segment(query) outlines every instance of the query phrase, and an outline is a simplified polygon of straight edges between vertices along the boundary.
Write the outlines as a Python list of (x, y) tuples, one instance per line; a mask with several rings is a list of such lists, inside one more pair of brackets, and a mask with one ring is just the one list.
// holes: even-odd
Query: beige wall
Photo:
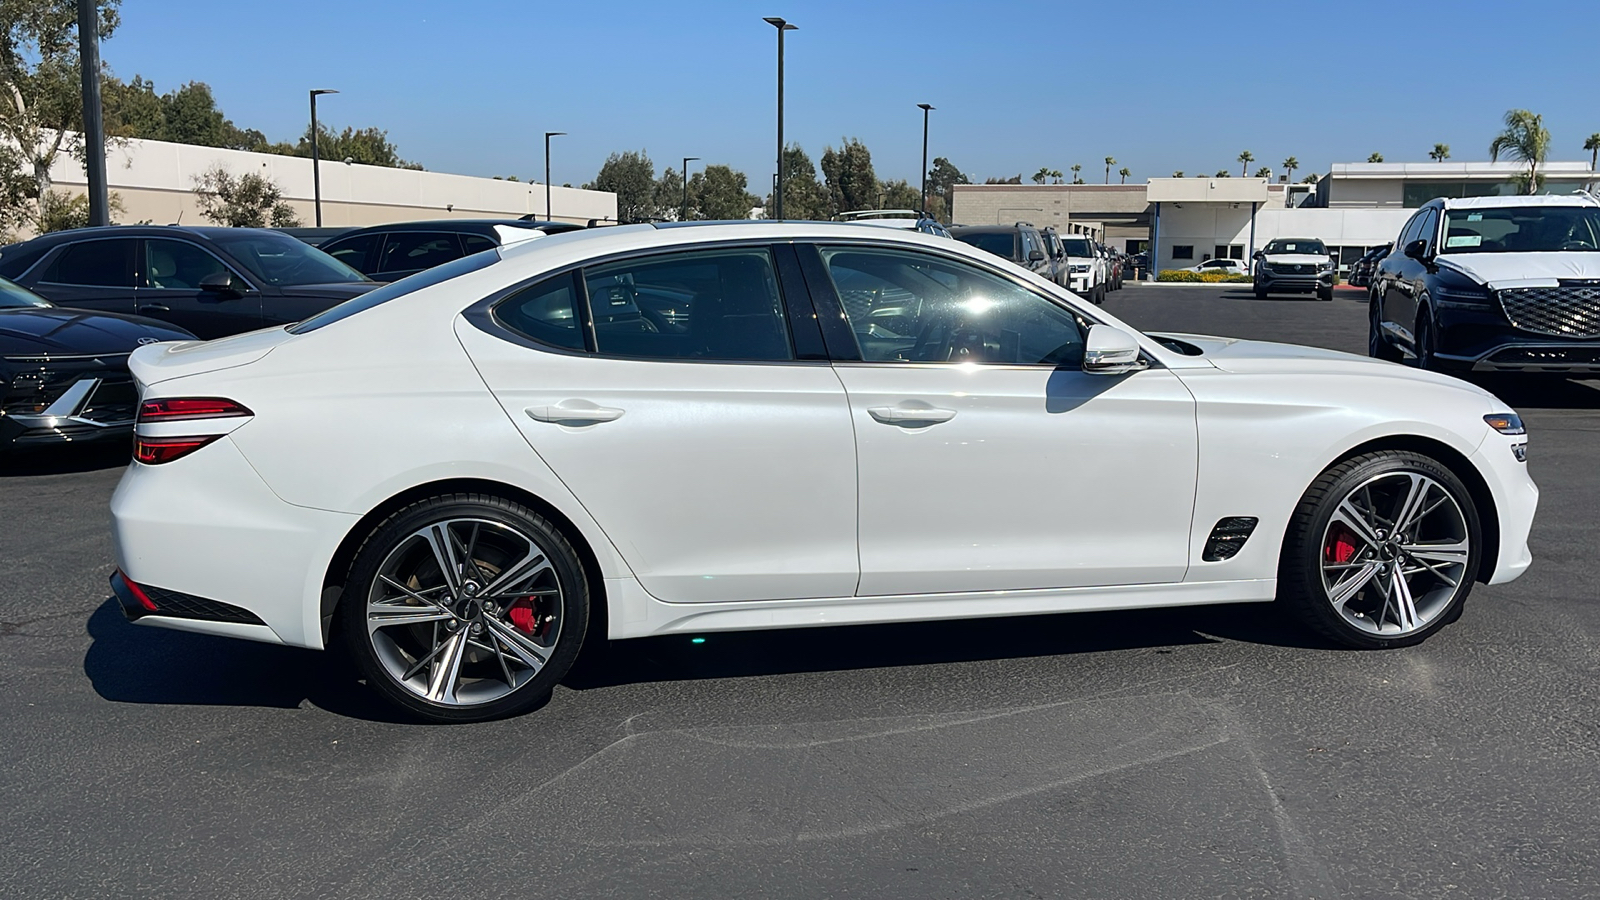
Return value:
[(1104, 236), (1103, 220), (1110, 227), (1124, 230), (1109, 223), (1118, 219), (1131, 219), (1142, 215), (1147, 208), (1145, 184), (1124, 185), (955, 185), (952, 200), (952, 221), (958, 224), (977, 225), (1007, 224), (1019, 221), (1029, 222), (1040, 227), (1053, 226), (1063, 233), (1071, 231), (1070, 224), (1090, 227), (1097, 236)]

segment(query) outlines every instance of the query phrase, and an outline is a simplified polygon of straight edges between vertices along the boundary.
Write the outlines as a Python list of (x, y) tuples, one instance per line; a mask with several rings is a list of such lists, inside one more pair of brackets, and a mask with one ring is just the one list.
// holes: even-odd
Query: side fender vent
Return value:
[(1218, 521), (1208, 537), (1201, 559), (1210, 562), (1228, 560), (1237, 554), (1251, 535), (1259, 520), (1255, 517), (1227, 517)]

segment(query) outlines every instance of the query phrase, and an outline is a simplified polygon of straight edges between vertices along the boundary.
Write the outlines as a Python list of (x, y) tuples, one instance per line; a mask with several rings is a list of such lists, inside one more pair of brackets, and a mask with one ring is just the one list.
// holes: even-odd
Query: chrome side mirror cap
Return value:
[(1148, 363), (1141, 357), (1141, 348), (1135, 337), (1127, 332), (1109, 325), (1097, 324), (1091, 326), (1086, 338), (1082, 369), (1085, 373), (1105, 375), (1120, 375), (1142, 370), (1148, 367)]

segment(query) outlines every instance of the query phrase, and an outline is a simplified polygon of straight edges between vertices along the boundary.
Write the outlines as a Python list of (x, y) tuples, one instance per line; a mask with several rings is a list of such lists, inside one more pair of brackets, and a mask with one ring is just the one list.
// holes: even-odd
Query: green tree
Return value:
[(760, 204), (760, 199), (747, 191), (747, 177), (728, 165), (707, 165), (702, 171), (694, 174), (690, 180), (691, 203), (703, 218), (714, 220), (739, 220), (748, 219), (753, 208)]
[(1497, 161), (1501, 154), (1527, 164), (1527, 172), (1516, 179), (1526, 194), (1535, 194), (1544, 179), (1538, 174), (1538, 168), (1546, 159), (1550, 143), (1550, 133), (1542, 124), (1542, 116), (1523, 109), (1508, 110), (1503, 119), (1506, 128), (1492, 140), (1489, 149), (1492, 160)]
[(268, 177), (255, 172), (236, 177), (219, 165), (215, 165), (193, 179), (202, 216), (216, 224), (233, 227), (293, 227), (301, 224), (289, 203), (283, 199), (281, 189)]
[(1285, 171), (1285, 181), (1292, 180), (1293, 172), (1297, 170), (1300, 166), (1297, 157), (1291, 156), (1283, 160), (1282, 167)]
[(622, 222), (644, 221), (655, 215), (655, 171), (653, 163), (645, 151), (611, 153), (601, 167), (594, 181), (584, 185), (585, 189), (611, 192), (617, 195), (618, 220)]
[(688, 221), (691, 217), (685, 206), (684, 180), (678, 167), (664, 166), (653, 187), (651, 208), (653, 216), (676, 221)]
[(1258, 168), (1253, 177), (1270, 180), (1272, 176), (1273, 172), (1271, 168), (1266, 166)]
[(214, 147), (230, 147), (237, 142), (239, 131), (223, 114), (217, 106), (210, 88), (206, 83), (191, 81), (160, 97), (163, 123), (160, 139), (177, 143)]
[(1241, 163), (1241, 177), (1244, 177), (1248, 172), (1248, 166), (1255, 158), (1250, 150), (1244, 150), (1235, 159)]
[(1600, 160), (1600, 133), (1593, 133), (1585, 141), (1583, 148), (1591, 152), (1591, 170), (1594, 170)]
[(930, 206), (941, 205), (943, 214), (940, 220), (949, 222), (953, 207), (953, 187), (958, 184), (970, 184), (969, 178), (956, 167), (946, 157), (936, 157), (928, 174), (928, 180), (930, 196)]
[[(77, 4), (72, 0), (0, 0), (0, 107), (0, 229), (39, 221), (41, 206), (52, 193), (50, 169), (62, 152), (81, 157), (83, 150), (81, 136), (82, 109), (77, 50)], [(119, 0), (98, 0), (97, 30), (102, 39), (111, 36), (119, 23)]]
[(1116, 165), (1116, 161), (1114, 157), (1110, 156), (1104, 157), (1105, 169), (1105, 183), (1109, 185), (1109, 177), (1112, 166)]
[(1316, 185), (1319, 181), (1319, 177), (1316, 173), (1312, 173), (1302, 179), (1302, 183)]
[(1367, 160), (1368, 163), (1380, 163), (1384, 162), (1384, 156), (1379, 152), (1375, 152), (1370, 154)]
[(880, 209), (893, 209), (916, 210), (920, 207), (920, 186), (910, 184), (908, 180), (900, 179), (888, 182), (884, 182), (881, 186)]
[[(90, 204), (87, 195), (82, 193), (74, 194), (53, 190), (42, 199), (35, 230), (41, 234), (90, 226)], [(113, 223), (125, 211), (120, 194), (111, 191), (108, 195), (108, 210)]]
[(1073, 174), (1073, 184), (1082, 184), (1084, 183), (1079, 174), (1082, 168), (1081, 164), (1073, 164), (1070, 168)]
[(1125, 184), (1127, 179), (1131, 174), (1131, 170), (1127, 167), (1123, 167), (1118, 170), (1118, 173), (1121, 179), (1120, 183)]
[(996, 177), (992, 176), (985, 179), (985, 184), (997, 185), (1014, 184), (1022, 185), (1022, 178), (1020, 174), (1009, 177)]
[(1450, 145), (1443, 143), (1436, 143), (1433, 148), (1429, 153), (1430, 159), (1437, 162), (1441, 162), (1450, 158)]
[[(829, 192), (818, 179), (816, 165), (797, 143), (786, 147), (784, 158), (784, 214), (787, 219), (802, 220), (826, 220), (831, 216)], [(766, 205), (771, 208), (770, 198)]]
[(136, 75), (132, 81), (125, 83), (109, 73), (102, 78), (102, 101), (104, 126), (107, 134), (124, 138), (146, 138), (159, 139), (164, 130), (165, 116), (161, 97), (155, 92), (153, 83)]
[(874, 171), (869, 150), (857, 138), (843, 139), (839, 150), (827, 146), (821, 160), (821, 167), (829, 194), (832, 213), (875, 208), (878, 199), (879, 183)]
[(1183, 170), (1174, 170), (1172, 177), (1175, 178), (1181, 178), (1185, 177)]
[[(386, 131), (373, 127), (356, 130), (348, 126), (336, 134), (319, 121), (318, 126), (318, 153), (321, 159), (332, 161), (348, 161), (357, 164), (413, 169), (422, 169), (420, 165), (401, 159), (397, 149), (389, 140)], [(307, 158), (311, 156), (309, 125), (293, 151), (293, 155)], [(273, 152), (253, 147), (237, 147), (237, 149), (256, 149), (260, 152)], [(258, 131), (245, 133), (259, 135)]]
[(1225, 169), (1217, 172), (1214, 177), (1219, 178), (1226, 178), (1231, 177), (1231, 172)]

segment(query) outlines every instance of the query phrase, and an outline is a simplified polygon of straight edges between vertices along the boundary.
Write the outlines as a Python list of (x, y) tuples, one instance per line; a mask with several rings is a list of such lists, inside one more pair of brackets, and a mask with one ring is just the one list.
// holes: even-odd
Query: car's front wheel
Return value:
[(1469, 491), (1455, 474), (1431, 457), (1408, 451), (1381, 451), (1353, 457), (1325, 471), (1304, 495), (1285, 535), (1279, 569), (1279, 599), (1315, 630), (1343, 645), (1365, 650), (1417, 644), (1458, 617), (1479, 570), (1482, 539), (1478, 514)]
[(517, 502), (485, 494), (447, 494), (423, 500), (398, 510), (373, 531), (355, 557), (339, 609), (340, 625), (350, 654), (373, 690), (420, 719), (450, 723), (478, 721), (523, 713), (543, 700), (574, 662), (586, 631), (589, 588), (583, 567), (571, 544), (551, 522)]

